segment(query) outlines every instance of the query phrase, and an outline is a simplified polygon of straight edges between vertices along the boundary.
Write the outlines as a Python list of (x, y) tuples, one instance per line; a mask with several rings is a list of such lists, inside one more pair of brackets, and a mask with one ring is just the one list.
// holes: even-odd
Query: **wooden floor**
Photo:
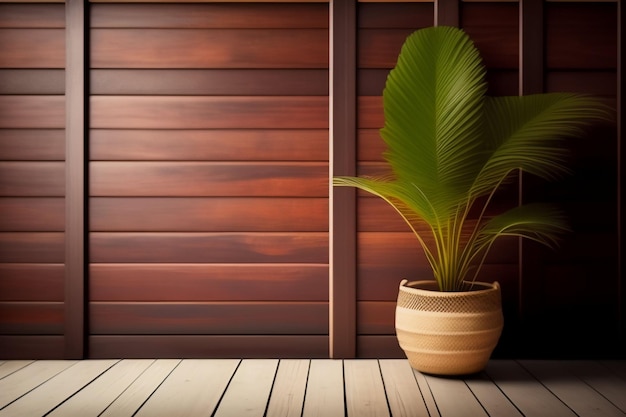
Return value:
[(483, 374), (465, 378), (439, 378), (414, 372), (405, 360), (196, 360), (161, 359), (157, 360), (0, 361), (0, 416), (168, 416), (224, 416), (233, 417), (256, 416), (358, 416), (460, 416), (464, 417), (485, 416), (626, 416), (626, 361), (491, 361)]

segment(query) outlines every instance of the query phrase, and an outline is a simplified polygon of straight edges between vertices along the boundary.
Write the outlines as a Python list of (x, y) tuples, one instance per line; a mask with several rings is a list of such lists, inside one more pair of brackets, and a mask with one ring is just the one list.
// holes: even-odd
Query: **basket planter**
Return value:
[(396, 332), (400, 346), (404, 351), (412, 367), (421, 372), (439, 375), (460, 375), (476, 373), (484, 369), (501, 335), (503, 324), (500, 287), (498, 283), (487, 283), (477, 282), (468, 285), (468, 291), (456, 292), (439, 292), (436, 281), (411, 281), (403, 280), (400, 285), (396, 310)]

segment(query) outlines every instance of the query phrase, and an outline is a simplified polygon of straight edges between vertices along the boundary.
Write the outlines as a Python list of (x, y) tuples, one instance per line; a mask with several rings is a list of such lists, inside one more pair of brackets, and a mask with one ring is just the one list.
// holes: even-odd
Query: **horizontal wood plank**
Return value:
[(15, 95), (29, 94), (46, 95), (63, 95), (65, 92), (65, 72), (61, 69), (0, 69), (0, 94)]
[(405, 40), (415, 29), (411, 29), (404, 28), (400, 29), (360, 29), (358, 34), (357, 61), (358, 68), (368, 68), (389, 69), (395, 66), (401, 47)]
[(0, 68), (65, 68), (65, 33), (64, 29), (26, 29), (0, 28)]
[(617, 48), (617, 13), (617, 3), (599, 3), (591, 4), (579, 3), (575, 4), (557, 3), (548, 3), (546, 7), (545, 15), (546, 23), (546, 64), (548, 69), (616, 69), (617, 63), (615, 52)]
[[(254, 198), (241, 197), (237, 198), (90, 198), (90, 231), (144, 231), (148, 232), (167, 231), (211, 232), (221, 231), (230, 232), (251, 231), (266, 232), (296, 231), (309, 232), (328, 231), (328, 198)], [(18, 201), (11, 207), (7, 207), (6, 211), (10, 212), (11, 208), (20, 208)], [(5, 210), (0, 198), (0, 215)], [(5, 226), (0, 219), (0, 230), (9, 226)]]
[(403, 28), (416, 29), (433, 25), (433, 19), (434, 15), (433, 6), (433, 2), (407, 2), (403, 3), (397, 2), (385, 4), (379, 1), (372, 3), (359, 4), (357, 11), (358, 15), (357, 21), (359, 28)]
[(63, 4), (19, 4), (19, 2), (10, 2), (13, 4), (0, 4), (0, 28), (65, 28), (65, 12)]
[(0, 162), (0, 196), (5, 197), (63, 197), (65, 193), (65, 166), (64, 162), (19, 162)]
[(358, 115), (357, 122), (359, 129), (381, 129), (384, 125), (384, 117), (382, 96), (359, 96), (357, 104), (357, 111)]
[(62, 302), (0, 302), (0, 333), (7, 335), (58, 335), (63, 333), (64, 317), (64, 307)]
[(206, 28), (236, 29), (261, 28), (328, 28), (328, 6), (324, 4), (252, 4), (240, 5), (215, 2), (210, 4), (107, 4), (94, 4), (91, 8), (92, 15), (91, 24), (93, 28)]
[(0, 231), (9, 231), (13, 232), (22, 231), (64, 231), (65, 227), (65, 202), (64, 198), (39, 198), (35, 197), (27, 198), (12, 198), (4, 197), (0, 199)]
[(63, 161), (65, 158), (65, 131), (62, 129), (0, 129), (0, 153), (2, 160), (9, 161), (33, 161), (37, 160), (48, 161)]
[(170, 357), (199, 358), (293, 358), (328, 358), (328, 336), (324, 335), (313, 336), (299, 335), (225, 336), (195, 335), (143, 336), (120, 335), (122, 336), (89, 336), (90, 356), (94, 358), (117, 357), (131, 358)]
[[(328, 68), (328, 29), (322, 29), (129, 29), (96, 29), (91, 29), (91, 50), (90, 67), (95, 68)], [(161, 53), (155, 54), (155, 49)]]
[(121, 263), (128, 262), (139, 263), (146, 262), (167, 263), (171, 262), (182, 263), (318, 263), (328, 263), (328, 234), (316, 232), (304, 233), (132, 233), (115, 233), (93, 232), (89, 243), (91, 263)]
[(65, 268), (63, 264), (30, 264), (2, 263), (0, 266), (0, 301), (63, 301), (64, 297), (64, 280)]
[(396, 300), (390, 301), (361, 301), (357, 302), (357, 333), (361, 335), (391, 335), (395, 334), (395, 318)]
[[(92, 96), (90, 103), (90, 120), (91, 128), (120, 129), (237, 129), (248, 128), (253, 129), (300, 128), (323, 129), (328, 128), (328, 98), (316, 96), (254, 97), (229, 97), (217, 96), (213, 97), (167, 96), (152, 97), (136, 96)], [(0, 118), (0, 127), (9, 123)], [(0, 100), (0, 108), (4, 107)]]
[(614, 72), (609, 70), (605, 71), (573, 70), (567, 71), (548, 71), (546, 74), (546, 91), (550, 92), (569, 91), (574, 91), (598, 96), (611, 97), (615, 96), (617, 89), (617, 79)]
[[(242, 161), (328, 161), (328, 148), (329, 134), (327, 129), (229, 129), (195, 130), (126, 130), (96, 129), (90, 131), (90, 159), (94, 161), (101, 160), (190, 161)], [(2, 140), (0, 135), (0, 145)]]
[[(253, 162), (212, 163), (191, 162), (91, 162), (90, 167), (91, 196), (100, 196), (157, 197), (161, 196), (184, 197), (220, 196), (225, 197), (253, 196), (258, 197), (326, 197), (328, 192), (328, 167), (326, 163), (288, 162), (265, 163)], [(14, 193), (18, 193), (20, 188), (16, 187)], [(0, 174), (3, 167), (0, 162)], [(3, 190), (0, 186), (0, 196)]]
[(463, 23), (463, 28), (476, 45), (487, 68), (492, 69), (514, 69), (519, 67), (519, 38), (519, 5), (514, 2), (473, 2), (463, 4), (461, 19)]
[(65, 241), (63, 232), (2, 232), (0, 235), (0, 262), (15, 263), (64, 263)]
[[(155, 70), (137, 69), (97, 69), (90, 72), (91, 95), (193, 95), (242, 96), (328, 96), (328, 69), (211, 69), (207, 70), (193, 69), (170, 70), (166, 69)], [(23, 87), (20, 91), (16, 85), (13, 89), (23, 92)], [(0, 93), (3, 89), (0, 82)]]
[(64, 357), (65, 340), (64, 336), (58, 335), (0, 335), (0, 357), (7, 359), (48, 359), (52, 360)]
[(401, 358), (403, 359), (407, 357), (399, 346), (396, 335), (357, 335), (357, 358), (367, 358), (372, 359), (379, 358), (396, 359)]
[(65, 126), (65, 97), (53, 95), (49, 96), (43, 95), (20, 95), (7, 95), (5, 96), (0, 96), (0, 128), (39, 129), (63, 129)]
[[(262, 264), (92, 264), (90, 266), (90, 299), (94, 301), (156, 301), (167, 300), (171, 302), (180, 301), (251, 301), (255, 300), (272, 301), (328, 301), (328, 266), (323, 264), (288, 264), (284, 265)], [(4, 288), (4, 284), (0, 281), (0, 288)]]
[(169, 302), (151, 303), (130, 303), (90, 302), (90, 332), (94, 335), (108, 334), (147, 335), (153, 334), (168, 335), (203, 334), (232, 335), (240, 334), (255, 335), (269, 334), (274, 335), (304, 334), (311, 335), (321, 335), (328, 334), (328, 304), (321, 302), (257, 302), (173, 303)]

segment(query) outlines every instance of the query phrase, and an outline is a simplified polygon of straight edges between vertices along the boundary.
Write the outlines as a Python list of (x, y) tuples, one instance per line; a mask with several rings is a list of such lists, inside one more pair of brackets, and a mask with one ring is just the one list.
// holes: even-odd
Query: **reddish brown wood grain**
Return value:
[(190, 162), (92, 162), (90, 168), (91, 196), (227, 196), (322, 197), (327, 196), (328, 168), (325, 163), (312, 162), (256, 163), (252, 162), (214, 163)]
[(197, 301), (328, 301), (328, 266), (323, 264), (240, 264), (90, 264), (90, 296), (93, 301)]
[(236, 336), (222, 335), (218, 336), (204, 335), (165, 335), (161, 336), (141, 335), (111, 335), (109, 336), (90, 336), (88, 341), (90, 348), (90, 357), (95, 358), (152, 358), (156, 357), (165, 358), (177, 357), (194, 358), (309, 358), (328, 358), (328, 335), (268, 335), (250, 336), (244, 335)]
[(65, 202), (63, 198), (45, 198), (32, 197), (28, 198), (0, 198), (0, 231), (64, 231), (65, 225)]
[(397, 338), (395, 334), (391, 335), (361, 335), (357, 337), (357, 347), (358, 345), (357, 357), (362, 358), (370, 358), (374, 359), (383, 358), (406, 358), (406, 356), (399, 346)]
[(63, 264), (27, 264), (5, 263), (0, 265), (0, 301), (63, 301), (64, 295), (64, 276), (65, 270)]
[(133, 335), (150, 334), (239, 334), (256, 335), (271, 334), (275, 335), (292, 334), (322, 335), (328, 333), (328, 303), (260, 302), (249, 303), (239, 302), (193, 303), (110, 303), (90, 302), (90, 328), (92, 334), (129, 334)]
[(359, 30), (359, 38), (357, 54), (358, 68), (370, 68), (389, 69), (395, 66), (398, 54), (407, 36), (411, 34), (414, 29), (363, 29)]
[(133, 262), (168, 263), (173, 262), (190, 263), (328, 263), (328, 234), (319, 232), (301, 233), (142, 233), (114, 233), (92, 232), (90, 242), (90, 262), (116, 263)]
[(13, 160), (30, 161), (40, 160), (45, 161), (63, 161), (65, 158), (65, 133), (63, 129), (0, 129), (0, 159), (7, 161)]
[(64, 196), (65, 190), (65, 175), (63, 162), (0, 162), (0, 196), (15, 197), (60, 197)]
[(486, 66), (490, 69), (514, 69), (519, 67), (519, 45), (518, 34), (519, 30), (518, 3), (466, 2), (462, 4), (461, 15), (462, 27), (471, 38), (480, 52)]
[(91, 93), (96, 95), (233, 95), (254, 96), (258, 95), (277, 96), (293, 96), (328, 95), (328, 69), (322, 69), (189, 69), (173, 70), (161, 69), (157, 70), (135, 69), (97, 69), (90, 72)]
[(90, 64), (92, 68), (328, 68), (328, 29), (242, 29), (238, 30), (218, 29), (91, 29), (91, 59)]
[(65, 28), (65, 12), (63, 4), (19, 4), (16, 2), (13, 4), (0, 4), (0, 28)]
[(269, 28), (328, 28), (328, 4), (246, 4), (244, 8), (239, 4), (212, 3), (214, 4), (184, 4), (93, 4), (91, 8), (92, 14), (92, 28), (126, 28), (130, 27), (141, 28), (221, 28), (228, 29)]
[(0, 235), (0, 262), (17, 263), (64, 263), (64, 234), (59, 232), (2, 232)]
[(388, 301), (362, 301), (357, 303), (358, 319), (358, 335), (387, 335), (395, 333), (395, 317), (396, 299)]
[(0, 69), (0, 94), (15, 95), (29, 94), (50, 95), (63, 95), (65, 91), (65, 75), (64, 70), (60, 69)]
[(0, 356), (6, 359), (27, 359), (31, 360), (38, 359), (53, 359), (57, 360), (63, 357), (65, 343), (64, 336), (60, 335), (0, 335)]
[(0, 96), (0, 128), (48, 129), (63, 129), (65, 126), (65, 98), (62, 96), (26, 96), (8, 95), (6, 96)]
[(600, 71), (580, 70), (578, 71), (549, 71), (546, 75), (546, 90), (552, 92), (575, 91), (609, 98), (614, 96), (617, 89), (617, 79), (614, 72), (610, 71)]
[(63, 303), (55, 302), (0, 302), (0, 334), (11, 335), (51, 335), (63, 333)]
[[(287, 129), (291, 128), (300, 129), (304, 128), (321, 129), (328, 129), (328, 98), (315, 96), (301, 97), (224, 97), (220, 96), (186, 97), (161, 96), (157, 97), (135, 96), (92, 96), (91, 101), (90, 115), (91, 128), (144, 129), (183, 129), (260, 128), (275, 129), (279, 127)], [(0, 127), (3, 121), (0, 117)]]
[(549, 69), (607, 69), (614, 70), (617, 66), (616, 52), (617, 48), (617, 31), (616, 18), (617, 12), (616, 3), (587, 4), (583, 3), (575, 4), (551, 3), (546, 6), (546, 64)]
[(357, 129), (357, 148), (358, 152), (357, 156), (359, 161), (373, 161), (380, 162), (384, 161), (383, 154), (386, 148), (386, 145), (379, 132), (379, 129), (375, 128), (371, 128), (367, 129)]
[(0, 29), (0, 68), (65, 68), (65, 41), (63, 29)]
[(384, 114), (383, 109), (382, 96), (362, 96), (358, 98), (358, 129), (379, 129), (383, 127), (384, 123)]
[[(213, 232), (220, 231), (290, 231), (295, 232), (328, 231), (328, 198), (255, 198), (240, 197), (236, 198), (91, 198), (90, 203), (90, 231), (189, 231), (198, 232), (209, 231)], [(0, 200), (0, 213), (3, 213), (2, 200)], [(3, 225), (0, 219), (0, 231)]]
[(403, 28), (416, 29), (433, 25), (434, 7), (433, 2), (416, 2), (414, 3), (362, 3), (358, 4), (358, 16), (357, 20), (359, 28)]
[[(90, 157), (91, 161), (106, 160), (186, 161), (202, 160), (211, 161), (327, 161), (329, 135), (327, 129), (222, 129), (200, 130), (114, 130), (106, 129), (90, 131)], [(2, 134), (0, 130), (0, 146), (2, 146)]]

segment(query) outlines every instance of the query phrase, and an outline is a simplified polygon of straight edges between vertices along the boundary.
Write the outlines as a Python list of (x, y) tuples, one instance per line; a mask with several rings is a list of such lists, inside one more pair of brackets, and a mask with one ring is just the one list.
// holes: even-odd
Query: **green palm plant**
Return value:
[[(496, 214), (490, 213), (494, 195), (504, 185), (510, 182), (520, 170), (548, 180), (567, 172), (562, 139), (577, 136), (589, 121), (608, 117), (607, 107), (598, 100), (582, 94), (556, 93), (506, 97), (490, 97), (486, 95), (485, 69), (479, 52), (465, 32), (457, 28), (441, 26), (417, 30), (406, 39), (395, 67), (389, 74), (383, 94), (385, 123), (380, 133), (387, 146), (384, 156), (391, 169), (391, 175), (375, 177), (333, 177), (333, 185), (355, 187), (382, 198), (398, 212), (409, 226), (421, 245), (441, 291), (460, 291), (466, 282), (473, 282), (495, 240), (503, 236), (520, 236), (554, 247), (560, 234), (568, 230), (565, 218), (555, 207), (544, 204), (525, 204)], [(417, 227), (421, 221), (429, 227)]]

